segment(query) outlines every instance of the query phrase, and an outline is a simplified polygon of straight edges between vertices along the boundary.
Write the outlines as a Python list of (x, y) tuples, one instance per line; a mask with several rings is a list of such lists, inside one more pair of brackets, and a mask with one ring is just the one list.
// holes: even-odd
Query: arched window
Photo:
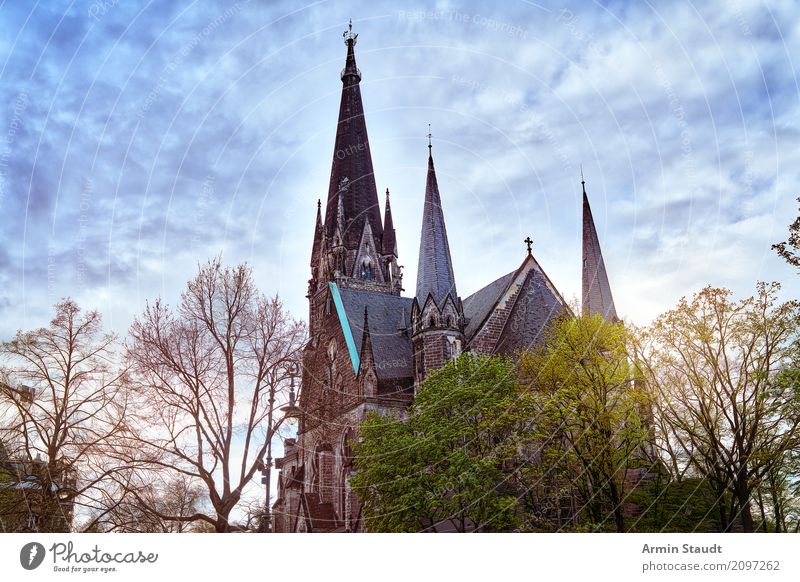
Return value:
[(321, 503), (326, 503), (332, 501), (334, 486), (334, 457), (332, 448), (328, 443), (318, 445), (314, 459), (315, 469), (315, 473), (314, 484)]
[(370, 372), (365, 378), (363, 384), (362, 396), (370, 397), (375, 395), (375, 380), (373, 375)]
[(429, 319), (429, 327), (435, 327), (436, 325), (436, 320), (435, 316), (431, 315), (431, 316)]
[(373, 276), (372, 262), (370, 256), (365, 256), (361, 263), (360, 278), (364, 280), (372, 280)]

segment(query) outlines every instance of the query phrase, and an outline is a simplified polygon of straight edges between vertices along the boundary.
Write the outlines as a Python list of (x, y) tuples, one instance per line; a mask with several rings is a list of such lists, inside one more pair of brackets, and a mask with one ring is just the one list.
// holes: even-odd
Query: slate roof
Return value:
[(510, 283), (516, 271), (512, 271), (494, 281), (488, 285), (469, 296), (463, 302), (464, 316), (469, 320), (466, 326), (465, 335), (468, 342), (480, 328)]
[(543, 343), (546, 328), (551, 321), (560, 315), (565, 306), (561, 298), (550, 288), (548, 279), (544, 273), (534, 268), (528, 273), (517, 298), (495, 349), (495, 353), (512, 356), (517, 352)]
[[(410, 335), (410, 316), (413, 299), (382, 293), (343, 288), (339, 290), (357, 352), (360, 354), (363, 337), (364, 308), (368, 308), (369, 328), (377, 376), (379, 380), (389, 379), (393, 380), (413, 377), (412, 346)], [(400, 326), (406, 328), (408, 332), (399, 330)]]

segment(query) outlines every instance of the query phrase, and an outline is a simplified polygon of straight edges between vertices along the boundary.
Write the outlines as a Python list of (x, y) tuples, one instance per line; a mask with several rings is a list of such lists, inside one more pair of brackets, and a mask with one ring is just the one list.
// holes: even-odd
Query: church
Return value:
[[(393, 222), (388, 189), (381, 214), (360, 88), (361, 73), (356, 64), (355, 49), (357, 38), (351, 28), (343, 34), (347, 50), (345, 66), (341, 73), (342, 91), (329, 186), (324, 211), (319, 200), (310, 257), (309, 302), (309, 339), (303, 352), (300, 407), (303, 412), (296, 439), (285, 439), (283, 457), (275, 461), (279, 473), (277, 498), (272, 507), (274, 532), (364, 532), (359, 501), (348, 485), (353, 468), (352, 443), (361, 420), (369, 410), (402, 415), (426, 375), (463, 352), (510, 355), (541, 342), (548, 323), (569, 307), (531, 252), (531, 240), (519, 266), (462, 300), (458, 293), (429, 135), (416, 288), (412, 296), (403, 296), (403, 274), (398, 263), (397, 235)], [(582, 310), (616, 320), (616, 312), (583, 180)]]

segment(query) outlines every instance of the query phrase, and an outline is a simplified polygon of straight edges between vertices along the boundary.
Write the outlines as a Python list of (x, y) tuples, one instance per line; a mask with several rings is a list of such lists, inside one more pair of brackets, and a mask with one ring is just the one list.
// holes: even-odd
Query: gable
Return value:
[(502, 353), (511, 355), (516, 351), (535, 344), (541, 340), (545, 326), (564, 309), (568, 309), (562, 297), (532, 255), (528, 255), (517, 270), (498, 279), (464, 300), (465, 317), (471, 318), (467, 325), (467, 342), (470, 350), (480, 353)]
[(544, 274), (540, 270), (532, 269), (528, 273), (515, 301), (496, 346), (495, 353), (512, 356), (518, 351), (528, 349), (543, 342), (547, 326), (557, 317), (561, 314), (565, 306), (561, 298), (552, 291)]

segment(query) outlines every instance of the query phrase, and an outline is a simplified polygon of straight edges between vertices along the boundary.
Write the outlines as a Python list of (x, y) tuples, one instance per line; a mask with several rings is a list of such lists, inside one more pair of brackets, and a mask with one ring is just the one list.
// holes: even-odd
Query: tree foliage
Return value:
[(797, 450), (800, 421), (800, 388), (796, 381), (787, 381), (781, 371), (791, 368), (791, 359), (797, 340), (799, 306), (796, 301), (777, 302), (778, 284), (758, 284), (757, 295), (735, 302), (729, 290), (707, 287), (690, 299), (682, 299), (676, 308), (662, 315), (644, 336), (640, 350), (662, 422), (664, 440), (670, 444), (662, 450), (671, 453), (671, 465), (678, 474), (688, 471), (704, 478), (714, 487), (719, 499), (729, 502), (718, 504), (721, 522), (727, 531), (737, 524), (746, 532), (757, 528), (751, 512), (760, 488), (771, 479), (775, 484), (789, 453)]
[(465, 354), (434, 372), (422, 383), (407, 417), (369, 413), (359, 428), (359, 442), (355, 444), (355, 464), (357, 472), (350, 483), (363, 503), (366, 527), (370, 531), (506, 531), (516, 526), (517, 499), (508, 472), (503, 469), (513, 460), (527, 420), (525, 397), (515, 380), (513, 364), (508, 359)]
[[(793, 223), (789, 225), (789, 237), (787, 241), (781, 242), (771, 246), (786, 262), (795, 267), (800, 268), (800, 215)], [(800, 202), (800, 197), (797, 201)]]
[[(528, 489), (534, 498), (530, 508), (548, 528), (581, 525), (603, 530), (610, 520), (617, 531), (625, 531), (624, 486), (628, 469), (646, 464), (644, 456), (646, 432), (642, 417), (649, 407), (647, 395), (635, 381), (635, 368), (629, 355), (630, 337), (623, 324), (606, 322), (600, 315), (560, 318), (548, 328), (544, 345), (521, 356), (520, 363), (521, 381), (532, 390), (533, 413), (531, 418), (536, 437), (536, 445), (526, 464), (527, 480), (534, 482)], [(567, 512), (569, 525), (558, 515), (555, 523), (546, 523), (547, 512), (536, 507), (545, 504), (545, 509), (560, 508), (573, 497), (572, 509)]]

